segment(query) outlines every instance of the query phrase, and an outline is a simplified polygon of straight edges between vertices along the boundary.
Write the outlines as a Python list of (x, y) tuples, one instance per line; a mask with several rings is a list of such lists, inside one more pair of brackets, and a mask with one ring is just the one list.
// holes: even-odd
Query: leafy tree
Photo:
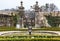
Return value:
[(58, 7), (54, 4), (53, 3), (51, 4), (46, 3), (44, 7), (44, 5), (40, 7), (40, 10), (43, 11), (49, 11), (47, 12), (52, 11), (58, 11)]
[(17, 17), (16, 13), (14, 17), (13, 15), (14, 25), (15, 27), (17, 23)]
[(54, 11), (58, 10), (57, 6), (56, 5), (52, 3), (51, 5), (50, 3), (50, 11)]

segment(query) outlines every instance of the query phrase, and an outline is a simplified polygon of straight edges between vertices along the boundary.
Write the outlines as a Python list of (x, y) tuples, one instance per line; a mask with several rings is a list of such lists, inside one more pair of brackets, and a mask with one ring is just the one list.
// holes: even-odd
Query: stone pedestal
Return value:
[(21, 28), (23, 28), (24, 27), (23, 18), (20, 18), (20, 21), (17, 23), (19, 23)]
[(16, 24), (16, 28), (19, 29), (20, 28), (20, 24)]
[(10, 23), (9, 23), (6, 25), (10, 27)]
[(22, 27), (23, 29), (24, 25), (22, 22)]
[(39, 27), (38, 22), (38, 17), (39, 13), (37, 12), (35, 12), (35, 27)]
[(59, 26), (60, 28), (60, 23)]

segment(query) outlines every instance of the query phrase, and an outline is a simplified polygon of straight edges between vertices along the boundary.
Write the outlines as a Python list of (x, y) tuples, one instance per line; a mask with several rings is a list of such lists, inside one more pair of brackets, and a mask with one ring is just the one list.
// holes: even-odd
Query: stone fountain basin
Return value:
[[(0, 36), (6, 36), (17, 35), (29, 35), (29, 32), (27, 31), (2, 31), (4, 32), (0, 32)], [(32, 35), (56, 35), (54, 36), (59, 35), (60, 37), (60, 32), (58, 31), (32, 31)]]

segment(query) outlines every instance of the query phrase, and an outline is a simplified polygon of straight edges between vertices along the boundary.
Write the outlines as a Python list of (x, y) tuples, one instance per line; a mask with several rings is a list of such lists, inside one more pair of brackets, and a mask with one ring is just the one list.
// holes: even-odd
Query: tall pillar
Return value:
[(23, 2), (21, 0), (20, 4), (21, 2), (21, 6), (17, 8), (19, 8), (19, 15), (18, 13), (19, 17), (20, 27), (24, 27), (23, 19), (24, 17), (24, 11)]

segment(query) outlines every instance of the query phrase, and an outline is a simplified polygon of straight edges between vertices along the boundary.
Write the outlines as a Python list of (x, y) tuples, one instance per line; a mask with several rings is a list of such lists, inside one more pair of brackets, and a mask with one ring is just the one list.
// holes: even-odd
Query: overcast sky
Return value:
[(36, 1), (38, 1), (40, 6), (46, 4), (47, 3), (51, 4), (49, 3), (54, 3), (60, 10), (60, 0), (0, 0), (0, 10), (3, 9), (4, 9), (17, 8), (19, 5), (20, 7), (20, 1), (24, 1), (23, 2), (25, 9), (30, 9), (30, 6), (34, 5)]

